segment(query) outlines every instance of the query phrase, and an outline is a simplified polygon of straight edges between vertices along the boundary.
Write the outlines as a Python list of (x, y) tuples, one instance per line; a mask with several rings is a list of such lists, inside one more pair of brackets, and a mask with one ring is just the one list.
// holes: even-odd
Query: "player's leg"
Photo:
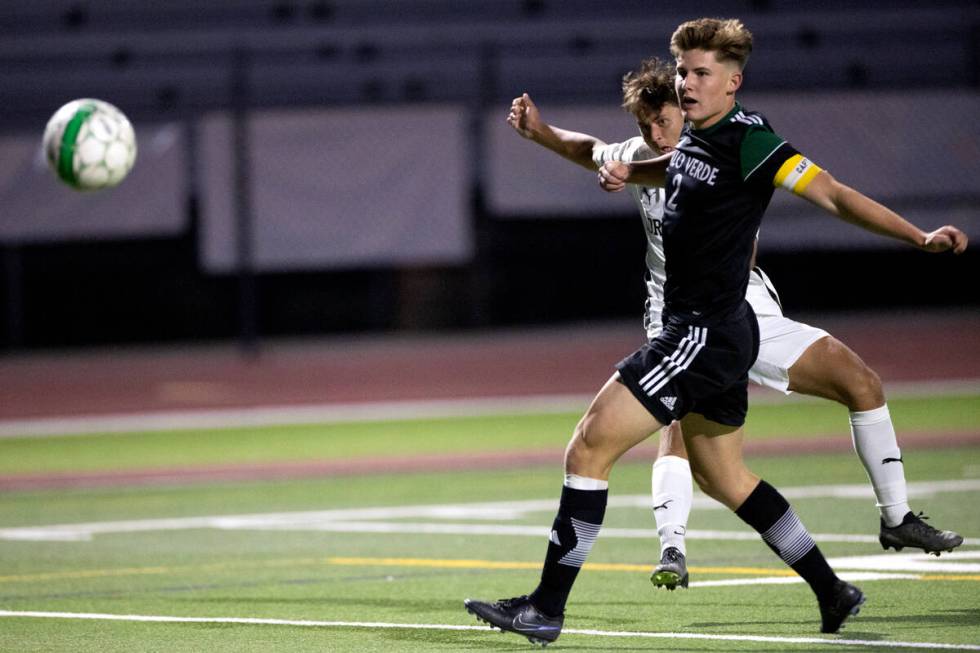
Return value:
[(842, 404), (849, 409), (854, 447), (872, 483), (882, 519), (889, 525), (897, 525), (909, 510), (902, 458), (888, 412), (880, 379), (855, 353), (834, 337), (828, 336), (813, 343), (789, 369), (789, 389), (802, 394), (826, 398)]
[(605, 511), (609, 472), (619, 456), (663, 427), (618, 379), (618, 372), (603, 387), (577, 426), (565, 453), (565, 479), (559, 511), (554, 522), (540, 584), (530, 598), (545, 614), (556, 615), (561, 614), (572, 585), (598, 534)]
[(939, 555), (940, 550), (951, 550), (962, 543), (962, 537), (952, 531), (940, 531), (923, 522), (921, 518), (912, 513), (908, 503), (904, 464), (879, 377), (859, 356), (836, 338), (828, 336), (813, 342), (788, 370), (789, 389), (804, 394), (822, 397), (841, 403), (849, 409), (853, 446), (866, 471), (873, 488), (881, 518), (879, 539), (884, 548), (894, 547), (899, 550), (906, 546), (919, 548)]
[(565, 477), (558, 513), (553, 523), (539, 585), (530, 595), (489, 603), (468, 599), (464, 602), (467, 610), (494, 626), (525, 636), (534, 643), (546, 644), (557, 639), (562, 627), (565, 604), (575, 580), (599, 533), (607, 503), (609, 471), (622, 454), (663, 427), (618, 379), (618, 372), (602, 388), (577, 426), (565, 453)]
[(597, 395), (578, 424), (565, 452), (565, 474), (596, 479), (607, 480), (613, 465), (625, 452), (646, 439), (663, 426), (633, 395), (620, 380), (620, 373), (615, 373), (606, 383)]
[(682, 420), (685, 441), (692, 468), (703, 491), (728, 507), (758, 532), (769, 547), (808, 583), (816, 596), (820, 607), (823, 632), (836, 632), (847, 617), (857, 612), (865, 599), (859, 589), (839, 580), (786, 499), (773, 487), (754, 474), (745, 466), (742, 456), (743, 429), (712, 421), (699, 414), (691, 413)]
[(734, 511), (741, 505), (758, 484), (760, 479), (745, 466), (742, 454), (744, 432), (742, 428), (714, 422), (697, 413), (690, 413), (681, 420), (682, 431), (691, 467), (703, 492)]
[(687, 458), (680, 422), (675, 421), (661, 430), (658, 456), (652, 467), (651, 483), (652, 487), (653, 513), (661, 545), (660, 561), (651, 574), (651, 582), (657, 587), (665, 587), (671, 591), (678, 586), (687, 587), (689, 580), (686, 564), (686, 550), (685, 537), (688, 519), (693, 499), (691, 470)]

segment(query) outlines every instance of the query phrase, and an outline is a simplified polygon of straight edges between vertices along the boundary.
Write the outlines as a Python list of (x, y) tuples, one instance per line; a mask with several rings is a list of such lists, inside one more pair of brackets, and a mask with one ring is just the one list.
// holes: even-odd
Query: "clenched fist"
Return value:
[(526, 138), (533, 139), (535, 134), (540, 130), (541, 121), (538, 109), (526, 92), (522, 96), (514, 99), (511, 106), (507, 121), (517, 132)]
[(631, 169), (630, 165), (620, 161), (608, 161), (601, 166), (598, 172), (598, 179), (600, 187), (607, 192), (617, 192), (622, 191), (625, 187), (630, 175)]

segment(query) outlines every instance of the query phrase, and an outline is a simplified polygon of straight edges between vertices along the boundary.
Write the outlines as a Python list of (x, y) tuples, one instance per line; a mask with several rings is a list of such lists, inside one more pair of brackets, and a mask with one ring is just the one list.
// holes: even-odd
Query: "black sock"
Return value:
[(823, 601), (831, 596), (834, 582), (837, 578), (812, 538), (787, 501), (776, 489), (761, 479), (759, 484), (735, 512), (743, 520), (760, 533), (768, 546), (809, 584), (819, 600)]
[(598, 534), (604, 515), (609, 490), (579, 490), (565, 486), (562, 490), (559, 511), (554, 521), (539, 585), (530, 596), (530, 600), (541, 612), (552, 617), (561, 615), (575, 579)]

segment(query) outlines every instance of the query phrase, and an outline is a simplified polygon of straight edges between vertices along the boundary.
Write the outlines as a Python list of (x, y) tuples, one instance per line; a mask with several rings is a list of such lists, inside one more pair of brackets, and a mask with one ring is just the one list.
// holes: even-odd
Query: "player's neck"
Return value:
[(702, 120), (697, 122), (691, 121), (692, 127), (697, 130), (702, 130), (710, 128), (718, 123), (735, 108), (736, 102), (734, 95), (727, 97), (727, 101), (723, 109)]

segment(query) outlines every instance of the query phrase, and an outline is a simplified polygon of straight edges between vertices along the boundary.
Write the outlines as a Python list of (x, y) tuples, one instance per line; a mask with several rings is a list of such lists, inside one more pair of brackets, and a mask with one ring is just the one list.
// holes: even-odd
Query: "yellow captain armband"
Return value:
[(802, 194), (810, 183), (822, 169), (817, 165), (800, 154), (796, 154), (785, 161), (779, 169), (773, 180), (774, 186), (780, 186), (796, 194)]

